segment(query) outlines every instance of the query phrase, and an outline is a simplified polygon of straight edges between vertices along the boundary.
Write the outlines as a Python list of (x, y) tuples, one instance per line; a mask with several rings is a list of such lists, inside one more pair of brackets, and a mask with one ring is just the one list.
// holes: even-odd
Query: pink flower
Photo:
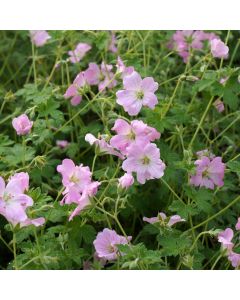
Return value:
[(158, 83), (154, 81), (152, 77), (147, 77), (142, 80), (138, 73), (134, 71), (132, 74), (123, 78), (123, 83), (125, 90), (121, 90), (116, 93), (117, 97), (117, 103), (122, 106), (129, 115), (133, 116), (138, 114), (143, 106), (148, 107), (153, 110), (158, 102), (156, 95), (154, 93), (158, 88)]
[(156, 129), (145, 124), (144, 122), (137, 120), (132, 121), (130, 124), (126, 121), (122, 119), (117, 119), (115, 122), (114, 127), (111, 129), (117, 132), (117, 134), (111, 138), (110, 142), (111, 146), (112, 146), (120, 151), (125, 155), (126, 153), (127, 155), (127, 147), (137, 142), (143, 142), (147, 143), (151, 141), (153, 141), (160, 138), (160, 134)]
[(240, 217), (239, 217), (237, 222), (236, 227), (235, 225), (236, 230), (240, 230)]
[(18, 135), (24, 135), (29, 134), (33, 125), (33, 122), (29, 120), (28, 116), (25, 114), (23, 114), (18, 117), (13, 119), (12, 124)]
[(64, 95), (64, 98), (69, 99), (67, 98), (71, 98), (71, 104), (74, 106), (78, 105), (82, 101), (81, 88), (83, 88), (88, 85), (88, 80), (87, 73), (83, 72), (80, 72), (76, 77), (72, 84), (69, 86)]
[(220, 84), (225, 85), (225, 84), (229, 78), (230, 77), (223, 77), (225, 78), (221, 78), (219, 81)]
[(40, 30), (32, 30), (31, 32), (30, 30), (30, 35), (32, 43), (36, 45), (38, 47), (40, 47), (46, 44), (46, 42), (52, 37), (46, 32), (48, 31)]
[(113, 260), (117, 259), (117, 257), (121, 254), (118, 250), (117, 245), (123, 244), (127, 244), (131, 239), (133, 237), (128, 237), (128, 239), (123, 236), (119, 235), (113, 230), (112, 230), (105, 228), (103, 231), (98, 233), (96, 238), (93, 243), (98, 257), (103, 258), (110, 261)]
[(224, 185), (223, 179), (224, 177), (225, 165), (226, 164), (222, 163), (222, 157), (216, 157), (211, 160), (208, 157), (204, 156), (193, 163), (196, 165), (196, 171), (195, 175), (191, 176), (190, 181), (191, 184), (195, 186), (201, 186), (199, 187), (205, 186), (205, 187), (210, 189), (214, 189), (214, 185), (218, 186), (220, 187)]
[(118, 56), (116, 67), (117, 67), (117, 72), (121, 74), (122, 78), (122, 79), (126, 77), (127, 76), (131, 75), (135, 70), (134, 71), (134, 67), (130, 66), (131, 67), (126, 67), (121, 58)]
[(229, 48), (219, 39), (215, 38), (210, 41), (211, 48), (211, 52), (213, 56), (213, 57), (220, 58), (227, 58), (228, 56)]
[(92, 174), (90, 171), (89, 167), (85, 167), (82, 165), (76, 166), (72, 160), (68, 159), (63, 159), (62, 164), (57, 166), (57, 170), (62, 176), (62, 183), (65, 188), (63, 192), (64, 196), (60, 203), (61, 205), (66, 204), (70, 204), (74, 203), (78, 205), (77, 206), (70, 216), (68, 221), (72, 220), (74, 216), (79, 215), (84, 208), (90, 204), (90, 199), (95, 196), (98, 190), (100, 183), (96, 181), (92, 181)]
[(65, 148), (69, 145), (69, 142), (66, 140), (57, 140), (56, 143), (56, 145), (60, 148), (64, 149)]
[(90, 198), (91, 198), (96, 195), (96, 194), (101, 183), (96, 181), (94, 182), (92, 182), (88, 185), (86, 187), (80, 197), (76, 199), (71, 199), (73, 203), (74, 202), (76, 201), (78, 205), (77, 206), (70, 216), (69, 219), (70, 222), (75, 216), (79, 215), (82, 210), (89, 205), (90, 205)]
[(117, 48), (117, 41), (115, 33), (112, 33), (111, 36), (111, 41), (109, 45), (109, 49), (108, 47), (109, 51), (110, 51), (114, 53), (116, 53), (118, 49)]
[(113, 148), (110, 144), (108, 144), (104, 138), (105, 137), (100, 137), (102, 138), (98, 139), (93, 135), (89, 133), (85, 135), (85, 141), (89, 143), (90, 145), (94, 145), (95, 144), (98, 148), (100, 152), (100, 153), (113, 155), (117, 156), (121, 159), (124, 159), (124, 156)]
[(201, 150), (197, 152), (196, 153), (198, 157), (199, 158), (203, 158), (201, 157), (206, 156), (210, 158), (211, 159), (213, 159), (215, 156), (210, 150), (206, 149), (202, 150)]
[(224, 249), (232, 250), (231, 249), (233, 248), (234, 244), (231, 242), (233, 238), (233, 230), (230, 228), (228, 228), (218, 234), (218, 240), (222, 245)]
[(223, 112), (225, 108), (224, 105), (224, 104), (221, 100), (217, 99), (213, 104), (219, 113)]
[(197, 31), (191, 30), (185, 30), (181, 31), (176, 31), (172, 38), (172, 39), (169, 44), (169, 48), (171, 49), (175, 49), (182, 58), (185, 63), (189, 60), (190, 52), (191, 49), (198, 50), (203, 48), (203, 43), (206, 39), (207, 40), (211, 41), (212, 39), (217, 37), (215, 34), (211, 33), (205, 33), (204, 31), (198, 30)]
[(149, 143), (137, 143), (133, 144), (127, 148), (127, 159), (123, 162), (122, 166), (123, 170), (129, 173), (136, 172), (137, 176), (138, 183), (144, 184), (147, 180), (157, 178), (161, 178), (164, 174), (165, 165), (160, 158), (160, 151), (155, 144)]
[(45, 222), (45, 218), (29, 219), (26, 213), (27, 208), (33, 205), (33, 199), (24, 193), (29, 187), (29, 177), (27, 173), (20, 172), (22, 173), (16, 173), (16, 174), (10, 178), (10, 179), (6, 186), (2, 177), (0, 177), (0, 212), (8, 221), (10, 223), (15, 227), (18, 223), (22, 227), (30, 225), (39, 226)]
[(125, 173), (123, 176), (118, 179), (119, 183), (119, 186), (124, 189), (125, 187), (126, 189), (133, 185), (134, 181), (134, 179), (132, 175), (128, 173)]
[(145, 221), (151, 224), (153, 224), (158, 222), (162, 223), (167, 226), (170, 227), (179, 222), (184, 222), (185, 220), (186, 219), (182, 219), (179, 215), (174, 215), (169, 218), (169, 216), (167, 219), (167, 217), (164, 213), (160, 212), (157, 217), (150, 217), (152, 218), (143, 217), (143, 221)]
[(228, 258), (234, 268), (238, 268), (240, 265), (240, 254), (236, 253), (232, 251), (228, 254)]
[(85, 43), (80, 43), (76, 46), (75, 50), (71, 51), (68, 51), (69, 57), (70, 55), (69, 59), (72, 63), (76, 63), (80, 61), (91, 48), (91, 46), (89, 44)]
[(94, 63), (90, 63), (88, 69), (85, 71), (88, 77), (88, 81), (90, 85), (98, 85), (99, 92), (100, 91), (102, 91), (106, 89), (106, 88), (110, 89), (114, 87), (117, 83), (115, 79), (114, 78), (114, 73), (111, 71), (113, 67), (112, 65), (108, 65), (104, 63), (103, 61), (99, 69), (99, 67), (98, 65)]
[(76, 189), (77, 191), (82, 192), (85, 188), (85, 187), (91, 183), (91, 178), (92, 174), (90, 171), (89, 167), (84, 167), (82, 164), (78, 166), (76, 166), (72, 160), (68, 159), (63, 159), (62, 164), (57, 166), (57, 170), (62, 176), (62, 183), (64, 187), (68, 188), (72, 187)]

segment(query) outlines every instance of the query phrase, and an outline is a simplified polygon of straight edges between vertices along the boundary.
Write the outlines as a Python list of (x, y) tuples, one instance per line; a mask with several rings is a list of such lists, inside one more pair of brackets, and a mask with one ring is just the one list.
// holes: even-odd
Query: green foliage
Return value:
[[(50, 31), (52, 39), (42, 47), (31, 47), (28, 31), (16, 31), (0, 32), (0, 71), (1, 75), (0, 90), (0, 174), (7, 183), (9, 178), (17, 172), (29, 172), (30, 186), (26, 194), (33, 199), (33, 205), (25, 209), (30, 219), (45, 217), (45, 224), (39, 227), (31, 226), (13, 228), (6, 220), (4, 216), (0, 216), (1, 252), (0, 265), (1, 269), (109, 269), (212, 269), (232, 268), (225, 257), (216, 262), (220, 252), (220, 245), (217, 240), (218, 233), (228, 227), (234, 229), (240, 212), (239, 189), (240, 172), (239, 149), (240, 112), (239, 99), (240, 76), (238, 42), (238, 33), (221, 31), (214, 32), (229, 45), (229, 59), (216, 59), (211, 55), (208, 41), (201, 51), (192, 48), (189, 61), (186, 65), (175, 51), (169, 50), (168, 43), (175, 31), (115, 31), (118, 53), (109, 52), (112, 31)], [(161, 138), (156, 142), (166, 167), (163, 178), (148, 181), (143, 185), (137, 182), (136, 175), (134, 185), (127, 189), (120, 189), (117, 179), (125, 173), (121, 168), (122, 161), (112, 155), (100, 153), (98, 148), (85, 142), (85, 135), (90, 132), (97, 137), (104, 136), (108, 142), (114, 134), (112, 128), (116, 120), (121, 117), (130, 121), (138, 119), (161, 132)], [(138, 116), (129, 116), (116, 101), (116, 92), (123, 89), (121, 74), (115, 74), (118, 54), (127, 66), (132, 66), (143, 77), (153, 77), (159, 85), (157, 92), (158, 103), (154, 110), (144, 106)], [(83, 164), (93, 170), (92, 179), (101, 182), (97, 195), (90, 199), (90, 204), (69, 222), (69, 217), (77, 205), (60, 205), (63, 195), (61, 177), (56, 168), (66, 158), (72, 159), (76, 165)], [(86, 70), (90, 61), (100, 65), (102, 61), (113, 66), (112, 71), (115, 75), (116, 87), (99, 92), (97, 85), (78, 89), (83, 99), (79, 105), (74, 106), (63, 96), (66, 90), (80, 72)], [(216, 156), (221, 156), (226, 166), (223, 187), (212, 189), (190, 186), (190, 176), (196, 172), (196, 151), (207, 149)], [(131, 243), (118, 246), (118, 259), (106, 262), (96, 257), (93, 242), (104, 228), (115, 230), (118, 234), (132, 236)], [(18, 136), (12, 126), (13, 118), (25, 112), (33, 122), (31, 132), (25, 136)], [(162, 211), (169, 217), (176, 214), (186, 220), (170, 227), (163, 223), (149, 224), (143, 221), (143, 217), (156, 217)], [(72, 64), (68, 58), (68, 50), (74, 50), (79, 42), (89, 43), (92, 48), (78, 63)], [(223, 102), (225, 110), (220, 114), (214, 104), (217, 99)], [(69, 143), (64, 149), (57, 146), (58, 140), (65, 140)], [(12, 253), (16, 245), (16, 260)], [(220, 79), (228, 79), (221, 83)], [(236, 253), (240, 251), (236, 245)]]

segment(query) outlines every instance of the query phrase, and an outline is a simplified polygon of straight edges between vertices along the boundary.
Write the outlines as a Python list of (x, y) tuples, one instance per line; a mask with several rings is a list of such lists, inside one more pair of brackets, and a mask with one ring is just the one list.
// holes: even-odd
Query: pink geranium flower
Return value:
[(74, 203), (78, 205), (77, 206), (70, 216), (68, 221), (71, 221), (75, 215), (79, 215), (84, 208), (90, 204), (90, 199), (97, 193), (100, 183), (96, 181), (92, 181), (92, 174), (90, 171), (89, 167), (85, 167), (82, 165), (76, 166), (72, 160), (68, 159), (63, 159), (62, 164), (57, 166), (57, 170), (62, 176), (62, 183), (65, 188), (63, 192), (64, 196), (60, 203), (61, 205), (66, 204), (70, 204)]
[(174, 215), (169, 218), (164, 213), (160, 212), (157, 217), (150, 217), (152, 218), (143, 217), (143, 221), (147, 222), (151, 224), (158, 223), (158, 222), (167, 226), (170, 227), (177, 223), (186, 221), (184, 220), (186, 219), (182, 219), (179, 215)]
[(234, 244), (233, 245), (232, 241), (234, 234), (232, 229), (230, 228), (228, 228), (218, 234), (218, 241), (223, 245), (221, 246), (225, 249), (231, 250), (233, 248)]
[(131, 67), (126, 67), (124, 63), (120, 57), (118, 55), (116, 67), (117, 67), (117, 73), (120, 73), (122, 78), (122, 79), (126, 77), (127, 76), (131, 75), (135, 70), (134, 71), (134, 67), (130, 66)]
[(147, 180), (157, 178), (161, 178), (164, 174), (165, 165), (160, 158), (160, 151), (155, 144), (149, 143), (137, 143), (130, 145), (127, 149), (127, 159), (123, 162), (122, 166), (123, 170), (129, 173), (136, 172), (137, 176), (138, 183), (144, 184)]
[(113, 32), (111, 35), (111, 40), (108, 48), (109, 50), (110, 51), (114, 53), (116, 53), (118, 49), (117, 48), (117, 41), (115, 33)]
[(117, 103), (122, 106), (129, 115), (134, 116), (138, 114), (143, 106), (146, 106), (153, 110), (158, 102), (156, 95), (154, 94), (158, 88), (158, 83), (154, 81), (152, 77), (147, 77), (143, 79), (141, 77), (138, 73), (134, 71), (131, 75), (124, 77), (123, 80), (124, 90), (121, 90), (116, 93), (117, 97)]
[(47, 31), (43, 30), (32, 30), (31, 32), (30, 30), (30, 35), (32, 43), (36, 45), (38, 47), (40, 47), (46, 44), (46, 43), (51, 37), (48, 33)]
[[(77, 206), (70, 216), (69, 219), (70, 222), (75, 216), (79, 215), (84, 208), (91, 204), (90, 199), (94, 196), (95, 196), (101, 183), (96, 181), (92, 182), (86, 186), (81, 195), (76, 201), (78, 205)], [(70, 202), (69, 200), (71, 200), (71, 202), (75, 202), (76, 199), (73, 198), (68, 200)]]
[(196, 153), (196, 154), (200, 160), (203, 156), (206, 156), (210, 158), (211, 159), (212, 159), (216, 156), (208, 149), (203, 149), (205, 150), (201, 150), (197, 152)]
[(6, 184), (2, 177), (0, 177), (0, 214), (4, 216), (8, 221), (10, 223), (15, 227), (18, 223), (22, 227), (30, 225), (39, 226), (45, 222), (45, 218), (29, 219), (26, 213), (27, 208), (33, 205), (33, 199), (24, 193), (29, 188), (29, 177), (28, 173), (20, 172), (22, 173), (17, 173), (8, 180), (10, 181)]
[(221, 100), (217, 99), (213, 104), (219, 113), (223, 112), (225, 108), (224, 105), (224, 104)]
[(125, 173), (123, 176), (118, 179), (119, 185), (119, 187), (123, 188), (122, 189), (126, 188), (126, 189), (133, 185), (134, 181), (134, 179), (132, 175), (128, 173)]
[(214, 38), (216, 39), (212, 39), (210, 43), (211, 47), (211, 52), (213, 56), (213, 57), (220, 58), (227, 58), (228, 56), (229, 49), (220, 39)]
[(83, 89), (84, 87), (88, 86), (88, 74), (85, 72), (80, 72), (76, 77), (72, 84), (69, 86), (64, 95), (64, 98), (69, 99), (67, 98), (71, 98), (71, 104), (74, 106), (78, 105), (82, 101), (81, 88)]
[(195, 175), (191, 176), (190, 181), (191, 184), (195, 186), (201, 186), (199, 187), (205, 186), (206, 188), (213, 189), (215, 185), (221, 188), (224, 184), (223, 179), (224, 177), (225, 165), (222, 161), (222, 157), (216, 157), (211, 160), (209, 157), (203, 156), (195, 162), (196, 167), (196, 171)]
[(232, 251), (230, 251), (229, 255), (228, 253), (228, 258), (234, 268), (238, 268), (240, 265), (240, 254), (236, 253)]
[(56, 143), (56, 145), (60, 148), (64, 149), (65, 148), (69, 145), (69, 142), (66, 140), (57, 140)]
[(20, 116), (13, 119), (12, 124), (18, 135), (24, 135), (29, 134), (33, 125), (33, 122), (29, 120), (28, 116), (25, 114), (20, 115)]
[(235, 230), (240, 230), (240, 217), (239, 217), (235, 227), (237, 229)]
[(133, 120), (130, 124), (126, 121), (122, 119), (117, 119), (112, 130), (116, 131), (117, 134), (111, 138), (110, 143), (113, 147), (117, 149), (123, 153), (124, 155), (127, 154), (127, 147), (137, 142), (143, 142), (147, 143), (155, 140), (160, 138), (160, 133), (154, 128), (149, 126), (143, 122), (138, 120)]
[(99, 139), (98, 139), (93, 135), (89, 133), (85, 135), (85, 141), (89, 143), (90, 145), (94, 145), (95, 144), (98, 148), (100, 152), (100, 153), (113, 155), (117, 156), (121, 159), (124, 159), (124, 156), (120, 153), (114, 149), (114, 147), (107, 143), (103, 136)]
[(78, 62), (85, 56), (87, 52), (91, 50), (91, 46), (89, 44), (85, 43), (79, 43), (73, 51), (68, 51), (69, 57), (70, 55), (69, 59), (72, 63), (76, 63)]
[(132, 237), (125, 238), (124, 236), (119, 235), (114, 231), (116, 230), (112, 230), (105, 228), (103, 231), (98, 233), (96, 238), (93, 243), (98, 257), (103, 258), (110, 261), (113, 260), (117, 259), (118, 256), (122, 254), (123, 253), (120, 253), (117, 247), (117, 245), (123, 244), (127, 244), (131, 239)]
[(96, 64), (94, 63), (90, 63), (88, 69), (85, 71), (88, 77), (88, 81), (90, 85), (98, 85), (99, 92), (100, 91), (102, 91), (106, 89), (106, 88), (110, 89), (116, 86), (117, 82), (114, 78), (114, 74), (112, 71), (113, 66), (109, 65), (104, 62), (103, 61), (100, 67)]
[(62, 183), (64, 187), (68, 188), (72, 187), (76, 189), (76, 191), (83, 192), (86, 186), (90, 184), (91, 182), (91, 178), (92, 174), (90, 171), (89, 167), (84, 167), (82, 164), (78, 166), (77, 167), (71, 159), (63, 159), (62, 164), (57, 166), (57, 170), (62, 176)]

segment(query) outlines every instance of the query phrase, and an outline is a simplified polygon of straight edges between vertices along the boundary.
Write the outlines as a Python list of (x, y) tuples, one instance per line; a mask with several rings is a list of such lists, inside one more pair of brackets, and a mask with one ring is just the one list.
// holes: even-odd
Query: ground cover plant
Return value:
[(239, 31), (191, 31), (0, 31), (0, 50), (0, 265), (1, 269), (66, 269), (121, 270), (216, 269), (233, 270), (240, 268), (240, 245), (239, 241), (240, 219), (240, 151), (239, 134), (240, 106)]

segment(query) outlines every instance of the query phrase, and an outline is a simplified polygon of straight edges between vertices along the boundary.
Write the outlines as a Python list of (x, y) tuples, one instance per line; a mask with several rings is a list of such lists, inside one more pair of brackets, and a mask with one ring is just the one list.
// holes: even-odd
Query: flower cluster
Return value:
[[(112, 137), (109, 144), (103, 139), (97, 139), (91, 134), (86, 134), (85, 140), (91, 144), (97, 144), (101, 152), (116, 155), (122, 159), (125, 159), (122, 165), (122, 169), (128, 174), (136, 173), (138, 182), (144, 184), (146, 180), (163, 177), (165, 165), (160, 158), (160, 151), (155, 144), (150, 142), (160, 138), (160, 134), (156, 129), (149, 126), (143, 122), (138, 120), (133, 120), (130, 124), (126, 121), (122, 119), (117, 119), (112, 130), (116, 131), (117, 134)], [(133, 179), (129, 180), (129, 175), (127, 177), (130, 183), (123, 184), (124, 187), (129, 187)], [(124, 180), (125, 182), (126, 177), (120, 181)]]
[(68, 159), (63, 159), (62, 164), (57, 166), (57, 170), (62, 176), (62, 183), (65, 189), (64, 188), (63, 194), (64, 196), (60, 204), (70, 204), (74, 203), (78, 205), (77, 206), (70, 216), (68, 220), (72, 220), (74, 216), (78, 215), (84, 208), (90, 204), (90, 199), (97, 193), (100, 183), (97, 181), (92, 181), (92, 174), (90, 171), (89, 167), (85, 167), (82, 165), (76, 166), (72, 160)]
[(110, 261), (113, 260), (117, 259), (118, 256), (123, 254), (118, 250), (117, 245), (123, 244), (127, 244), (132, 238), (131, 236), (127, 237), (127, 238), (123, 236), (117, 234), (115, 230), (111, 230), (107, 228), (106, 227), (103, 231), (98, 233), (96, 238), (93, 243), (96, 251), (96, 253), (99, 258), (103, 258)]
[(9, 179), (7, 185), (2, 177), (0, 177), (0, 214), (4, 216), (14, 227), (19, 224), (21, 228), (22, 227), (30, 225), (39, 226), (45, 223), (45, 218), (30, 219), (27, 215), (26, 210), (33, 205), (33, 199), (29, 196), (25, 194), (29, 187), (29, 177), (28, 173), (20, 172), (22, 173), (16, 173)]
[(199, 30), (193, 31), (195, 30), (186, 30), (180, 31), (180, 30), (175, 32), (168, 46), (169, 46), (170, 49), (175, 49), (182, 58), (185, 63), (187, 63), (189, 59), (190, 55), (191, 49), (196, 50), (200, 50), (202, 49), (204, 45), (204, 41), (211, 41), (217, 37), (215, 34), (211, 33), (207, 33), (203, 31)]
[(211, 155), (209, 157), (203, 154), (199, 156), (199, 157), (194, 163), (196, 167), (195, 174), (190, 177), (190, 183), (195, 186), (203, 187), (203, 186), (210, 189), (214, 189), (215, 186), (222, 187), (224, 184), (223, 179), (224, 177), (225, 165), (222, 161), (222, 157), (215, 157)]
[(71, 98), (71, 104), (74, 106), (79, 105), (82, 100), (82, 96), (88, 89), (91, 86), (97, 85), (100, 92), (107, 88), (110, 89), (116, 86), (116, 81), (114, 78), (114, 74), (112, 71), (113, 65), (107, 65), (103, 61), (100, 67), (94, 63), (89, 63), (89, 67), (84, 71), (80, 72), (76, 77), (71, 85), (69, 86), (64, 95), (65, 99)]
[[(232, 241), (234, 236), (234, 233), (232, 229), (230, 228), (226, 228), (226, 229), (218, 234), (218, 240), (221, 244), (224, 251), (225, 251), (228, 258), (234, 268), (238, 268), (240, 265), (240, 254), (233, 251), (233, 249), (235, 245)], [(239, 217), (236, 225), (235, 227), (239, 232), (240, 228), (240, 219)]]

